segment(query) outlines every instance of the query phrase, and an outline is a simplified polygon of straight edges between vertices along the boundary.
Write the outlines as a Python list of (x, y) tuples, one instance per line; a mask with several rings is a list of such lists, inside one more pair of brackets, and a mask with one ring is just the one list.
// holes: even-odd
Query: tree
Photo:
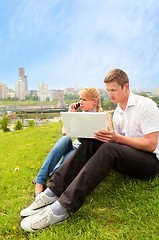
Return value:
[(104, 108), (104, 97), (102, 96), (100, 96), (101, 104), (101, 108)]
[(109, 99), (108, 98), (105, 102), (104, 106), (102, 107), (106, 110), (112, 110), (116, 108), (117, 104), (115, 104)]
[(36, 95), (32, 97), (32, 100), (35, 101), (39, 101), (39, 99), (37, 95)]
[(14, 129), (15, 130), (19, 130), (23, 129), (23, 124), (22, 123), (19, 119), (15, 122)]
[(10, 130), (8, 127), (9, 123), (9, 117), (7, 115), (3, 115), (2, 118), (2, 120), (0, 122), (0, 129), (2, 129), (2, 131), (7, 132), (11, 131)]

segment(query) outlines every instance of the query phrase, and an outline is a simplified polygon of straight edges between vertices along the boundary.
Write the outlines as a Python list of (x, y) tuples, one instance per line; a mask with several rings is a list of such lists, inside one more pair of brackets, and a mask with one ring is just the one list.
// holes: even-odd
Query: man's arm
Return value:
[(105, 142), (114, 142), (119, 143), (130, 146), (130, 147), (134, 147), (134, 148), (146, 151), (152, 152), (156, 149), (157, 145), (158, 137), (158, 132), (153, 132), (149, 134), (143, 136), (145, 137), (141, 138), (134, 138), (125, 136), (118, 134), (117, 134), (111, 129), (109, 130), (108, 128), (108, 131), (104, 130), (102, 130), (98, 132), (95, 133), (96, 138), (100, 141)]

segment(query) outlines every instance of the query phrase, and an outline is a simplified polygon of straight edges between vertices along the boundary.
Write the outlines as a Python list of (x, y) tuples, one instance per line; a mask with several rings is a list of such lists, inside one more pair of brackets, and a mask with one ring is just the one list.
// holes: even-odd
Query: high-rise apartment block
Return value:
[(19, 68), (18, 71), (18, 78), (19, 78), (23, 76), (24, 76), (24, 68)]
[(29, 90), (28, 89), (28, 78), (25, 74), (24, 76), (24, 68), (19, 68), (18, 71), (18, 80), (22, 80), (20, 81), (24, 82), (25, 86), (25, 91)]
[(6, 84), (1, 82), (0, 83), (0, 99), (4, 99), (8, 97), (8, 88)]
[(40, 101), (47, 101), (45, 100), (49, 97), (48, 90), (48, 84), (44, 82), (42, 82), (39, 84), (39, 88), (38, 95)]
[(15, 89), (15, 96), (19, 98), (19, 100), (25, 100), (25, 83), (23, 81), (19, 80), (20, 81), (16, 82)]
[(39, 93), (42, 94), (47, 94), (48, 92), (48, 84), (44, 82), (41, 82), (39, 85)]

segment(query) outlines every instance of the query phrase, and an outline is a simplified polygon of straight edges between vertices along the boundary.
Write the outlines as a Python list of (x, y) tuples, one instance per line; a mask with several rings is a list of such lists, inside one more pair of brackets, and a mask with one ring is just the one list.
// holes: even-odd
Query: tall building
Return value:
[(8, 88), (6, 84), (2, 82), (0, 82), (0, 99), (4, 99), (8, 98)]
[(19, 68), (18, 71), (18, 80), (22, 80), (20, 81), (24, 82), (25, 86), (25, 91), (29, 90), (28, 89), (28, 78), (25, 74), (24, 76), (24, 68)]
[(18, 71), (18, 80), (19, 78), (24, 76), (24, 68), (19, 68)]
[(45, 100), (49, 97), (48, 88), (48, 84), (44, 83), (46, 82), (42, 82), (39, 84), (39, 88), (38, 95), (40, 101), (47, 101)]
[(19, 100), (25, 100), (25, 85), (23, 81), (19, 80), (20, 81), (16, 82), (15, 89), (15, 96), (19, 98)]
[(76, 83), (74, 88), (74, 92), (75, 90), (77, 92), (79, 88), (78, 87), (77, 83)]
[(39, 93), (42, 94), (47, 94), (48, 92), (48, 84), (44, 82), (41, 82), (39, 85)]

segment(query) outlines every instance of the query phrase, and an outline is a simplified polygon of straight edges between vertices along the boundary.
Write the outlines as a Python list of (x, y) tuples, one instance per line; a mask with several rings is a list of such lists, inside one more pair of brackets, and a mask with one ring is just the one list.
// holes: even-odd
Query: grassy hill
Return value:
[(53, 226), (50, 228), (34, 233), (27, 233), (23, 231), (20, 226), (21, 218), (19, 214), (22, 209), (30, 205), (34, 198), (34, 185), (31, 183), (33, 178), (36, 176), (45, 158), (55, 143), (61, 135), (62, 122), (31, 128), (20, 131), (6, 133), (0, 132), (0, 239), (29, 239), (48, 240), (53, 239), (60, 240), (65, 239), (69, 240), (74, 239), (108, 239), (112, 240), (117, 239), (126, 239), (130, 240), (139, 239), (158, 239), (159, 233), (159, 176), (151, 180), (136, 180), (115, 172), (111, 171), (105, 179), (87, 198), (84, 204), (79, 211), (72, 215), (70, 219), (63, 224)]

